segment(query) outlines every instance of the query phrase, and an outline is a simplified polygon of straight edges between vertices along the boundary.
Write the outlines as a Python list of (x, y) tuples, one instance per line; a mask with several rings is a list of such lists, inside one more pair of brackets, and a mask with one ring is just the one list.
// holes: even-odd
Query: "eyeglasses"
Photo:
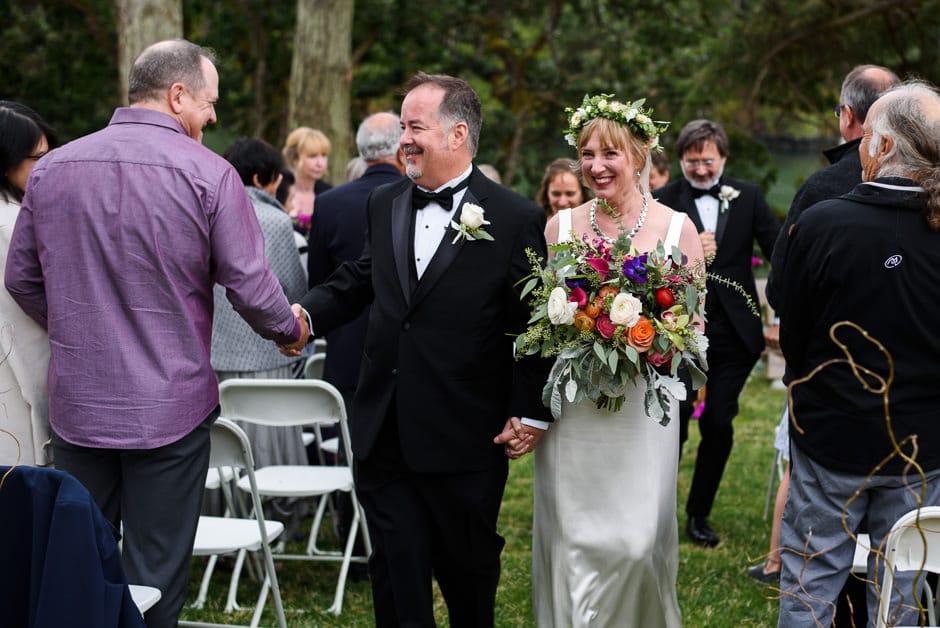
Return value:
[(717, 161), (713, 159), (706, 159), (704, 160), (682, 160), (681, 162), (684, 168), (693, 170), (697, 169), (701, 166), (707, 168), (712, 167)]
[(839, 104), (833, 108), (833, 111), (836, 118), (840, 118), (843, 108), (845, 108), (849, 106), (845, 104)]

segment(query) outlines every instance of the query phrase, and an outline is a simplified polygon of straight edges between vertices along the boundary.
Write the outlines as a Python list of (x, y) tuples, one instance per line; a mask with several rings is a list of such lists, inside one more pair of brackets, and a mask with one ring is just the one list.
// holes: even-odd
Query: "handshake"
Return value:
[(291, 357), (299, 356), (309, 340), (311, 332), (309, 317), (299, 304), (292, 304), (291, 309), (301, 326), (301, 334), (297, 341), (286, 345), (282, 344), (277, 345), (278, 349), (283, 355)]

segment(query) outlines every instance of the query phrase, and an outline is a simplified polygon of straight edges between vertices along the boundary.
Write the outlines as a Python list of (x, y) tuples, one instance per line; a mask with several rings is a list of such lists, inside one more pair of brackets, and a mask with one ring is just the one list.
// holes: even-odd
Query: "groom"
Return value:
[[(502, 547), (496, 524), (508, 469), (507, 457), (493, 437), (505, 429), (523, 433), (518, 417), (551, 420), (539, 397), (548, 371), (542, 361), (513, 361), (513, 334), (524, 330), (529, 310), (519, 296), (520, 280), (531, 272), (526, 248), (545, 258), (544, 213), (532, 202), (490, 181), (472, 164), (482, 123), (480, 98), (463, 79), (420, 73), (407, 82), (401, 115), (408, 180), (377, 188), (368, 200), (368, 240), (361, 259), (342, 265), (325, 283), (313, 288), (301, 301), (318, 335), (354, 318), (367, 304), (372, 303), (358, 389), (352, 408), (351, 432), (357, 493), (364, 507), (374, 547), (370, 568), (377, 626), (433, 626), (431, 576), (436, 578), (446, 602), (452, 627), (492, 626)], [(483, 209), (488, 239), (454, 239), (461, 233), (453, 228), (477, 213), (470, 203)]]

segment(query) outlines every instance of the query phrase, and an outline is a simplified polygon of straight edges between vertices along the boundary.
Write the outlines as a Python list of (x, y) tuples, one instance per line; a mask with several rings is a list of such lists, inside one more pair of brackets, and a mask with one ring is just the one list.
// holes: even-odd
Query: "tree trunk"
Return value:
[(127, 105), (128, 75), (135, 58), (146, 47), (161, 40), (182, 38), (183, 34), (182, 0), (116, 0), (118, 20), (118, 60), (121, 95)]
[(328, 173), (325, 178), (332, 183), (341, 183), (342, 173), (349, 158), (354, 154), (350, 118), (351, 96), (351, 65), (353, 0), (298, 0), (295, 39), (291, 71), (288, 113), (288, 132), (299, 126), (307, 126), (319, 129), (326, 134), (332, 144)]

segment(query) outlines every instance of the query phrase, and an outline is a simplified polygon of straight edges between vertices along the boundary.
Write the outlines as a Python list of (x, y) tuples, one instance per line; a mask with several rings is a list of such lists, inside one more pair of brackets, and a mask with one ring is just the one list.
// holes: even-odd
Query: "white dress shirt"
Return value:
[[(444, 210), (438, 202), (430, 201), (424, 208), (416, 210), (414, 241), (415, 264), (418, 278), (420, 279), (441, 242), (445, 232), (453, 219), (467, 189), (467, 187), (454, 192), (452, 208), (449, 212)], [(433, 190), (429, 190), (420, 186), (423, 190), (431, 192), (439, 192), (449, 187), (453, 187), (471, 174), (472, 168), (472, 163), (462, 174)]]

